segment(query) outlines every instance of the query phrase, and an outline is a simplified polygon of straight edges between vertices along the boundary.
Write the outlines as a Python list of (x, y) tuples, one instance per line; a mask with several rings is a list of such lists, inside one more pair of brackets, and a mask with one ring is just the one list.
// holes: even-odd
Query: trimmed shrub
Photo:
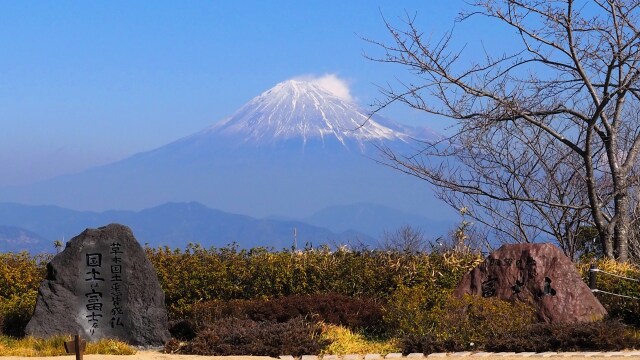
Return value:
[(536, 321), (534, 309), (528, 304), (521, 302), (508, 302), (497, 299), (466, 295), (462, 299), (452, 298), (443, 306), (434, 310), (432, 316), (436, 319), (434, 332), (437, 338), (445, 340), (449, 339), (459, 343), (484, 343), (497, 334), (520, 331)]
[(534, 310), (529, 305), (519, 302), (512, 303), (492, 298), (486, 298), (471, 296), (466, 296), (460, 299), (450, 298), (442, 305), (432, 308), (424, 314), (426, 325), (418, 330), (422, 332), (405, 332), (401, 341), (402, 353), (422, 352), (427, 353), (449, 351), (464, 351), (481, 349), (499, 334), (521, 332), (535, 321)]
[(197, 245), (190, 245), (184, 250), (172, 250), (168, 248), (146, 249), (147, 255), (155, 267), (166, 297), (170, 320), (192, 318), (194, 304), (211, 300), (254, 299), (268, 299), (299, 295), (334, 293), (354, 297), (366, 297), (378, 300), (387, 298), (399, 287), (412, 287), (426, 284), (430, 287), (452, 289), (464, 273), (482, 261), (481, 255), (445, 253), (405, 253), (381, 251), (351, 251), (347, 249), (332, 251), (327, 248), (305, 250), (301, 252), (280, 251), (274, 252), (259, 248), (248, 250), (241, 250), (234, 246), (217, 249), (205, 249)]
[(320, 338), (321, 330), (319, 325), (310, 323), (301, 318), (293, 319), (283, 323), (278, 323), (270, 321), (261, 322), (245, 319), (226, 318), (217, 321), (208, 328), (203, 330), (190, 342), (183, 344), (176, 341), (169, 342), (165, 347), (165, 351), (169, 353), (175, 353), (222, 356), (237, 355), (269, 356), (276, 357), (283, 354), (297, 356), (308, 354), (318, 354), (329, 342)]
[[(609, 314), (609, 318), (622, 320), (626, 324), (640, 327), (640, 300), (631, 298), (627, 298), (598, 292), (594, 293)], [(597, 289), (612, 293), (636, 298), (640, 298), (640, 282), (620, 278), (601, 272), (597, 272), (597, 281), (596, 285)], [(620, 263), (613, 260), (606, 259), (602, 259), (595, 262), (597, 268), (609, 273), (640, 280), (640, 269), (630, 263)], [(588, 284), (589, 274), (589, 267), (592, 262), (586, 261), (577, 265), (582, 274), (584, 279)]]
[(424, 336), (430, 333), (434, 328), (436, 319), (434, 319), (432, 312), (434, 308), (443, 306), (449, 298), (451, 291), (450, 289), (440, 289), (423, 284), (425, 285), (411, 287), (401, 286), (390, 296), (385, 306), (384, 320), (392, 334), (401, 336), (406, 335)]
[[(494, 301), (494, 304), (477, 304), (467, 308), (467, 314), (463, 315), (464, 311), (450, 312), (450, 316), (444, 316), (441, 325), (426, 335), (408, 334), (401, 339), (402, 353), (422, 353), (466, 351), (519, 352), (575, 351), (615, 351), (640, 347), (640, 338), (635, 330), (616, 320), (609, 320), (590, 323), (572, 324), (553, 324), (531, 323), (533, 316), (522, 316), (528, 311), (517, 305), (511, 309), (500, 301)], [(509, 319), (513, 319), (514, 323), (509, 323)], [(468, 301), (462, 299), (462, 304)], [(509, 310), (514, 313), (509, 316)], [(453, 307), (459, 307), (459, 303)]]
[(380, 331), (383, 327), (383, 314), (381, 306), (371, 299), (355, 298), (337, 294), (319, 294), (317, 295), (300, 295), (277, 298), (269, 300), (247, 300), (211, 301), (195, 304), (193, 308), (193, 317), (197, 327), (202, 328), (221, 319), (230, 318), (247, 319), (260, 322), (266, 321), (282, 323), (298, 317), (302, 317), (310, 320), (344, 326), (353, 329), (364, 329), (371, 332)]
[(608, 320), (590, 323), (574, 324), (534, 324), (527, 327), (524, 331), (512, 332), (503, 332), (492, 337), (491, 341), (486, 344), (485, 350), (500, 352), (533, 352), (556, 351), (616, 351), (640, 347), (640, 339), (634, 330), (615, 320)]
[(197, 334), (197, 328), (194, 322), (190, 320), (171, 321), (170, 324), (169, 331), (172, 337), (178, 340), (183, 341), (189, 341), (195, 338)]

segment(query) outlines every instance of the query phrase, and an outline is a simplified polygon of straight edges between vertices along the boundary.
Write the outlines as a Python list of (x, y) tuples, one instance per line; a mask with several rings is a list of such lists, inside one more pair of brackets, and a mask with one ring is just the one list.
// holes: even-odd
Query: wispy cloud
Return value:
[(339, 77), (335, 74), (326, 74), (321, 76), (308, 75), (296, 77), (296, 79), (304, 80), (313, 82), (320, 86), (334, 95), (346, 101), (353, 102), (356, 100), (351, 94), (349, 85), (347, 81)]

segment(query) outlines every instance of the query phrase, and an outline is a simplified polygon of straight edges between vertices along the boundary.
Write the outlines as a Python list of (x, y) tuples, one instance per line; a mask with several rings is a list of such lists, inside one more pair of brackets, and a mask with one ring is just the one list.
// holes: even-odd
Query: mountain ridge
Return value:
[[(315, 102), (303, 108), (314, 111), (305, 119), (321, 123), (316, 128), (318, 136), (268, 137), (274, 141), (249, 143), (245, 141), (251, 132), (231, 136), (218, 129), (228, 129), (231, 124), (264, 123), (271, 113), (271, 119), (280, 118), (277, 109), (263, 107), (261, 111), (247, 111), (252, 107), (247, 104), (237, 118), (209, 128), (152, 150), (132, 155), (123, 160), (74, 174), (68, 174), (35, 184), (0, 189), (0, 200), (33, 205), (50, 204), (82, 210), (103, 211), (110, 209), (141, 210), (161, 203), (198, 201), (209, 207), (260, 218), (276, 214), (294, 218), (303, 218), (317, 211), (337, 204), (366, 202), (379, 204), (411, 213), (421, 213), (431, 218), (440, 219), (447, 216), (425, 183), (375, 162), (380, 144), (394, 148), (410, 146), (412, 128), (375, 117), (357, 109), (356, 105), (344, 102), (322, 89), (316, 89), (316, 95), (327, 99), (317, 107), (329, 114), (321, 104), (336, 103), (335, 108), (358, 111), (358, 115), (349, 116), (345, 119), (330, 119), (317, 114)], [(369, 119), (362, 129), (378, 124), (385, 129), (383, 133), (369, 132), (359, 138), (352, 138), (353, 132), (339, 132), (339, 126), (327, 127), (325, 120), (354, 125), (364, 118)], [(391, 134), (391, 140), (381, 143), (382, 138), (372, 139), (376, 135)], [(292, 104), (293, 100), (286, 101), (279, 97), (270, 103)], [(296, 107), (302, 110), (302, 102), (296, 100)], [(280, 119), (288, 124), (295, 119)], [(267, 128), (276, 132), (278, 127)]]
[(28, 250), (34, 252), (53, 251), (53, 240), (68, 240), (77, 235), (87, 228), (95, 228), (112, 223), (120, 223), (131, 227), (139, 242), (153, 247), (166, 246), (173, 248), (183, 248), (189, 243), (197, 243), (207, 247), (222, 247), (234, 243), (243, 248), (265, 247), (277, 249), (290, 248), (294, 241), (293, 233), (296, 228), (298, 244), (330, 245), (348, 243), (355, 239), (372, 245), (376, 243), (375, 239), (356, 231), (333, 232), (323, 227), (311, 225), (298, 220), (283, 220), (259, 219), (209, 208), (197, 202), (183, 203), (172, 202), (139, 211), (120, 211), (112, 210), (103, 212), (77, 211), (54, 206), (33, 206), (11, 203), (0, 203), (0, 218), (5, 225), (0, 225), (0, 251), (15, 251)]
[(53, 243), (49, 243), (44, 237), (30, 230), (16, 226), (0, 225), (0, 248), (2, 252), (18, 252), (34, 250), (34, 253), (46, 252), (48, 250), (52, 250)]

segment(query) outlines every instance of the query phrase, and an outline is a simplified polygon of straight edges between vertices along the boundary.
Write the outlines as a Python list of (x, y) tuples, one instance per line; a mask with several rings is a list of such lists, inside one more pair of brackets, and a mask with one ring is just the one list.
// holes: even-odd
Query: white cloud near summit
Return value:
[(340, 78), (334, 74), (326, 74), (320, 77), (314, 76), (306, 76), (298, 77), (298, 79), (305, 80), (312, 82), (320, 86), (334, 95), (346, 101), (350, 102), (354, 102), (356, 100), (351, 96), (349, 85), (346, 80)]

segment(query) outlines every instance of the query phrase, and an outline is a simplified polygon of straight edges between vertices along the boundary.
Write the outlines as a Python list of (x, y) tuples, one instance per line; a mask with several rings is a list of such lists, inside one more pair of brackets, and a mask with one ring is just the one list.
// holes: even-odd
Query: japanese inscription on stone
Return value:
[(572, 261), (556, 245), (545, 243), (530, 243), (526, 244), (506, 244), (494, 251), (480, 264), (465, 274), (452, 294), (459, 298), (468, 295), (479, 296), (513, 302), (523, 302), (533, 307), (539, 320), (551, 323), (582, 323), (602, 319), (607, 312), (594, 296), (589, 287), (585, 284)]
[(125, 254), (120, 243), (117, 240), (109, 243), (108, 247), (95, 245), (86, 247), (82, 255), (84, 262), (81, 270), (79, 287), (82, 295), (81, 299), (82, 307), (80, 311), (80, 317), (83, 321), (85, 335), (90, 338), (100, 338), (106, 336), (116, 336), (124, 331), (126, 314), (124, 310), (125, 294), (125, 288), (123, 284)]
[[(528, 256), (526, 259), (502, 258), (489, 257), (485, 266), (492, 267), (511, 267), (513, 264), (518, 270), (519, 276), (511, 287), (514, 295), (520, 293), (525, 286), (527, 281), (533, 279), (537, 276), (536, 262), (532, 257)], [(481, 283), (481, 293), (483, 297), (492, 297), (496, 295), (499, 278), (489, 276), (486, 280)], [(551, 280), (547, 278), (544, 279), (548, 281), (548, 285), (543, 293), (539, 294), (539, 296), (544, 296), (548, 295), (555, 296), (556, 291), (550, 287)]]
[(96, 229), (87, 229), (69, 241), (62, 252), (57, 255), (48, 263), (46, 276), (39, 288), (34, 313), (25, 330), (28, 335), (46, 338), (58, 335), (77, 334), (87, 341), (92, 342), (106, 338), (119, 339), (133, 345), (150, 346), (160, 346), (170, 339), (164, 296), (152, 264), (128, 227), (118, 224), (110, 224)]

